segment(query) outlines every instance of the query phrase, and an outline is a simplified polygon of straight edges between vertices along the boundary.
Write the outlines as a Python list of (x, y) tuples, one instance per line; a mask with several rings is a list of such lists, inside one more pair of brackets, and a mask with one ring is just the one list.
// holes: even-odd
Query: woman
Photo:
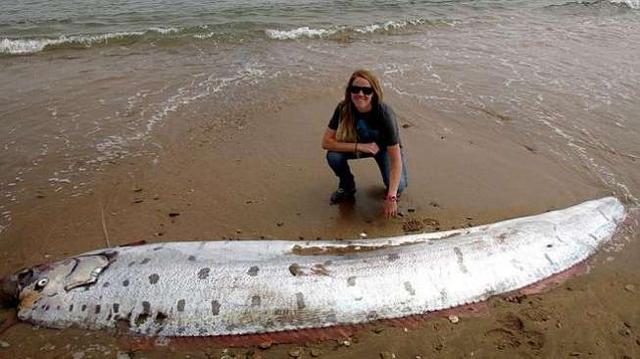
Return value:
[(338, 189), (331, 195), (331, 204), (353, 199), (356, 191), (354, 177), (349, 168), (348, 160), (362, 158), (374, 157), (379, 167), (386, 190), (383, 211), (386, 218), (397, 215), (397, 198), (407, 186), (407, 178), (406, 167), (400, 141), (398, 127), (393, 111), (387, 104), (383, 103), (383, 95), (379, 80), (368, 70), (357, 70), (350, 77), (345, 91), (344, 98), (336, 108), (323, 137), (322, 147), (327, 150), (327, 160), (331, 168), (339, 179)]

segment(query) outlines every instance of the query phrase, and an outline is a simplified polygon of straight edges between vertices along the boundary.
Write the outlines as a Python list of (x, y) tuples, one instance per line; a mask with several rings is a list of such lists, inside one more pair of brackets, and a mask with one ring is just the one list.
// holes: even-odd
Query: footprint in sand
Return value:
[(545, 338), (543, 334), (537, 331), (526, 329), (523, 321), (516, 315), (512, 313), (507, 313), (499, 318), (497, 322), (500, 327), (485, 332), (485, 336), (489, 342), (493, 342), (498, 350), (502, 350), (512, 348), (518, 348), (525, 346), (532, 350), (537, 351), (541, 350), (544, 345)]

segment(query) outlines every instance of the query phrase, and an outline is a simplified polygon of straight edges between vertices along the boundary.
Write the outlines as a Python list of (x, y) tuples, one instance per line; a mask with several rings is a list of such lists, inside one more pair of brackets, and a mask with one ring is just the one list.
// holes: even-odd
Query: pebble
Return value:
[(46, 343), (43, 347), (40, 348), (41, 351), (51, 351), (56, 349), (56, 346), (50, 343)]
[(300, 357), (302, 353), (300, 348), (297, 348), (290, 350), (289, 353), (288, 353), (290, 357), (296, 358)]
[(625, 285), (624, 289), (629, 292), (635, 292), (636, 288), (635, 289), (635, 285), (631, 284), (626, 284), (628, 285)]
[(455, 315), (452, 315), (448, 316), (449, 321), (454, 324), (458, 323), (459, 321), (459, 317)]
[(351, 343), (349, 340), (345, 340), (341, 342), (342, 345), (346, 347), (350, 347)]
[(0, 341), (0, 347), (4, 349), (5, 349), (10, 347), (10, 344), (9, 343), (4, 341)]
[(284, 224), (284, 222), (279, 222), (275, 224), (279, 227), (282, 227)]
[(378, 334), (384, 331), (384, 328), (380, 327), (378, 327), (373, 330), (374, 332), (374, 333)]
[(313, 357), (319, 357), (322, 353), (322, 351), (320, 349), (316, 348), (312, 348), (310, 351), (310, 355)]
[(394, 353), (390, 352), (383, 351), (385, 352), (380, 352), (380, 358), (383, 359), (395, 359), (396, 357), (396, 356)]
[(366, 234), (368, 233), (362, 232), (359, 234), (360, 238), (364, 239), (367, 238), (368, 235)]

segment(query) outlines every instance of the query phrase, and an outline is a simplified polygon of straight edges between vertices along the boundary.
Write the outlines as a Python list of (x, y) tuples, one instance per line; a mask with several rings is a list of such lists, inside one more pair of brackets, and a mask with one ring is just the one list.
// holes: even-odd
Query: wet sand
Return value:
[[(403, 217), (385, 221), (381, 216), (382, 185), (373, 160), (363, 160), (353, 164), (358, 190), (355, 205), (330, 206), (327, 200), (337, 183), (325, 162), (319, 141), (339, 96), (339, 91), (329, 90), (305, 101), (291, 100), (231, 114), (222, 123), (204, 115), (193, 121), (176, 121), (160, 129), (164, 147), (157, 162), (138, 156), (108, 165), (96, 178), (96, 185), (87, 196), (70, 197), (49, 187), (32, 190), (32, 197), (12, 207), (13, 221), (0, 240), (0, 273), (6, 274), (20, 268), (98, 248), (140, 241), (163, 241), (237, 239), (350, 239), (364, 232), (373, 237), (403, 234), (409, 221), (426, 230), (440, 230), (484, 224), (565, 207), (610, 193), (595, 181), (558, 162), (542, 148), (512, 133), (489, 112), (485, 123), (453, 121), (440, 113), (421, 114), (427, 121), (412, 122), (414, 108), (408, 100), (389, 98), (399, 117), (409, 168), (409, 187), (399, 204)], [(0, 335), (0, 340), (10, 345), (0, 349), (0, 357), (75, 357), (114, 357), (121, 351), (132, 357), (241, 357), (270, 358), (318, 356), (328, 358), (502, 357), (557, 357), (632, 358), (640, 356), (640, 277), (635, 265), (640, 258), (638, 235), (633, 233), (618, 241), (625, 244), (622, 251), (602, 252), (591, 260), (592, 272), (571, 279), (545, 293), (520, 296), (516, 301), (499, 298), (490, 299), (481, 314), (458, 313), (461, 321), (454, 325), (443, 315), (408, 324), (375, 323), (349, 336), (315, 342), (226, 349), (202, 338), (188, 342), (161, 338), (153, 345), (142, 345), (131, 337), (115, 337), (105, 332), (42, 329), (19, 323)], [(3, 318), (9, 318), (12, 311), (2, 311)], [(186, 119), (188, 113), (176, 113)]]

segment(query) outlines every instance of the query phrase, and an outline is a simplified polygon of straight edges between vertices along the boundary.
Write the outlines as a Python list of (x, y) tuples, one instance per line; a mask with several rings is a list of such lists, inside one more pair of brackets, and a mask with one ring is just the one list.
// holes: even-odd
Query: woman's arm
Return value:
[(327, 128), (322, 139), (322, 148), (326, 150), (340, 152), (353, 152), (351, 153), (359, 152), (370, 153), (374, 155), (379, 151), (378, 146), (374, 143), (363, 143), (341, 142), (336, 139), (336, 131), (330, 128)]
[(391, 164), (388, 193), (385, 198), (384, 211), (384, 216), (387, 218), (397, 215), (397, 193), (400, 181), (402, 170), (402, 162), (400, 144), (395, 144), (397, 145), (388, 146), (387, 149)]

